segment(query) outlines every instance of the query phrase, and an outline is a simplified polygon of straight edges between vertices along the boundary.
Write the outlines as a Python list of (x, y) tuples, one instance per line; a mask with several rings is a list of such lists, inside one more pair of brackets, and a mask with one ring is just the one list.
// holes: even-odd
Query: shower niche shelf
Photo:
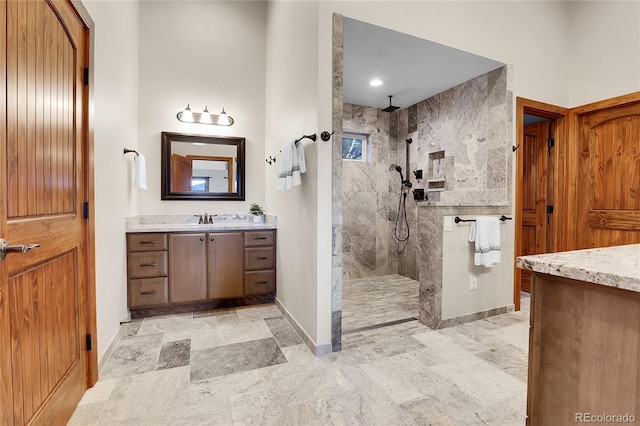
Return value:
[(427, 180), (427, 186), (426, 191), (429, 192), (433, 192), (444, 191), (445, 189), (445, 184), (446, 182), (444, 178), (441, 178), (437, 179), (431, 179)]
[(445, 177), (441, 177), (445, 174), (443, 169), (444, 165), (445, 152), (446, 151), (442, 150), (429, 153), (429, 168), (431, 176), (427, 181), (426, 192), (433, 192), (444, 191), (446, 182)]

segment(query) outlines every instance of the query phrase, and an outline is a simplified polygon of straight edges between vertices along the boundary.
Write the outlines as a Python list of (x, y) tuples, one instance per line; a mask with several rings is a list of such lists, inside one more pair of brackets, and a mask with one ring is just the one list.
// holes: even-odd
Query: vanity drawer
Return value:
[(273, 293), (275, 292), (275, 270), (271, 270), (269, 271), (265, 271), (245, 272), (244, 277), (244, 292), (245, 296)]
[(134, 308), (164, 305), (168, 305), (168, 278), (155, 278), (137, 279), (129, 280), (128, 285), (128, 300), (130, 308)]
[(270, 230), (268, 231), (248, 231), (244, 233), (244, 246), (247, 247), (274, 246), (275, 242), (275, 232)]
[(275, 265), (275, 252), (274, 247), (266, 247), (264, 248), (246, 248), (244, 257), (245, 263), (245, 269), (250, 271), (257, 270), (274, 269)]
[(149, 251), (154, 251), (167, 250), (168, 245), (167, 242), (167, 233), (133, 233), (127, 235), (128, 241), (128, 252)]
[(167, 258), (167, 251), (158, 251), (156, 252), (134, 252), (128, 254), (128, 278), (136, 278), (159, 277), (168, 275)]

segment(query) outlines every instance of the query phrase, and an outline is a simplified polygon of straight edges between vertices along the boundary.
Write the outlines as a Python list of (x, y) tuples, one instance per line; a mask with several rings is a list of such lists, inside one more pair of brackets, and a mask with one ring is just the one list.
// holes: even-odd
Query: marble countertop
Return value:
[(142, 224), (132, 225), (126, 228), (126, 233), (155, 232), (192, 232), (203, 231), (208, 232), (215, 231), (238, 230), (249, 230), (272, 229), (278, 228), (274, 224), (266, 223), (237, 222), (235, 223), (227, 222), (225, 223), (201, 224)]
[(266, 215), (266, 223), (252, 223), (249, 215), (226, 214), (215, 216), (212, 224), (197, 224), (198, 216), (190, 215), (144, 215), (129, 217), (125, 217), (125, 229), (127, 233), (156, 232), (196, 232), (203, 231), (205, 232), (235, 230), (250, 230), (273, 229), (277, 229), (277, 220), (275, 216)]
[(519, 268), (541, 273), (628, 290), (640, 293), (640, 244), (628, 245), (554, 253), (518, 257), (516, 263)]

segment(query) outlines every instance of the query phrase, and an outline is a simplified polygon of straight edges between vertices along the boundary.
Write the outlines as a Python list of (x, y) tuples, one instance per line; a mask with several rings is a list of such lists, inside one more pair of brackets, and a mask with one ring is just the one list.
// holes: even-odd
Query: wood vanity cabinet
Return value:
[(192, 234), (194, 233), (169, 233), (169, 273), (170, 303), (181, 303), (202, 301), (207, 299), (207, 272), (205, 267), (207, 256), (207, 245), (206, 240), (207, 234), (203, 233)]
[(244, 259), (245, 263), (244, 284), (244, 296), (266, 294), (275, 292), (275, 231), (251, 231), (244, 233)]
[(276, 264), (275, 259), (275, 230), (261, 230), (259, 231), (245, 231), (185, 233), (131, 233), (127, 235), (128, 261), (128, 305), (130, 309), (143, 309), (227, 299), (238, 299), (275, 293)]
[(169, 304), (168, 289), (168, 242), (166, 233), (137, 233), (127, 235), (128, 263), (127, 267), (128, 279), (128, 308), (140, 308), (165, 305)]
[(244, 271), (243, 266), (243, 232), (231, 232), (227, 233), (214, 233), (208, 234), (208, 256), (207, 260), (208, 272), (208, 294), (210, 299), (216, 299), (239, 298), (244, 296), (243, 291), (243, 275)]

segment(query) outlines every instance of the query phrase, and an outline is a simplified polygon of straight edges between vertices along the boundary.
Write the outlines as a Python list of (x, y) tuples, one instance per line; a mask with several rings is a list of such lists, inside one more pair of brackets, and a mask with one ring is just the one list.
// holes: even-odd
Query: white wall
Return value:
[(572, 107), (634, 92), (640, 90), (640, 1), (630, 1), (570, 2), (570, 42), (571, 48), (568, 53), (570, 68), (570, 98), (568, 106)]
[[(279, 158), (282, 145), (305, 134), (319, 133), (318, 115), (317, 8), (316, 2), (301, 2), (275, 1), (269, 2), (268, 13), (267, 40), (266, 135), (266, 154)], [(275, 192), (279, 162), (265, 169), (266, 203), (271, 213), (278, 216), (278, 254), (277, 297), (280, 302), (316, 346), (330, 343), (330, 333), (325, 329), (321, 337), (318, 329), (326, 325), (320, 325), (316, 306), (320, 302), (317, 294), (318, 270), (318, 185), (324, 171), (320, 170), (319, 151), (330, 150), (330, 146), (318, 140), (317, 144), (306, 140), (300, 142), (305, 148), (307, 171), (302, 178), (302, 185), (285, 192)], [(321, 181), (330, 188), (331, 181), (325, 177)], [(330, 68), (330, 62), (323, 65)]]
[[(479, 266), (474, 266), (473, 258), (474, 244), (468, 242), (469, 223), (456, 224), (450, 216), (452, 226), (450, 231), (443, 230), (442, 291), (442, 320), (453, 318), (497, 308), (513, 305), (513, 258), (514, 254), (513, 237), (513, 227), (509, 221), (501, 223), (501, 263), (497, 264), (490, 268)], [(470, 275), (476, 275), (478, 279), (477, 289), (470, 290)], [(472, 219), (472, 217), (460, 216), (464, 219)]]
[(97, 324), (98, 331), (97, 342), (99, 360), (119, 331), (119, 322), (127, 315), (125, 232), (124, 217), (135, 214), (136, 194), (131, 185), (132, 154), (123, 155), (123, 147), (137, 149), (138, 107), (138, 2), (85, 1), (84, 5), (95, 23), (94, 45), (95, 51), (95, 60), (93, 72), (94, 100), (94, 140), (96, 272)]
[[(142, 214), (248, 213), (251, 202), (264, 204), (265, 122), (266, 1), (141, 1), (140, 5), (139, 50), (139, 113), (138, 148), (146, 156), (148, 190), (139, 192), (138, 212)], [(211, 135), (246, 137), (246, 201), (161, 201), (160, 135), (162, 131)], [(189, 103), (193, 111), (200, 112), (206, 105), (212, 114), (218, 114), (223, 108), (236, 121), (232, 127), (214, 126), (178, 122), (175, 115)]]

